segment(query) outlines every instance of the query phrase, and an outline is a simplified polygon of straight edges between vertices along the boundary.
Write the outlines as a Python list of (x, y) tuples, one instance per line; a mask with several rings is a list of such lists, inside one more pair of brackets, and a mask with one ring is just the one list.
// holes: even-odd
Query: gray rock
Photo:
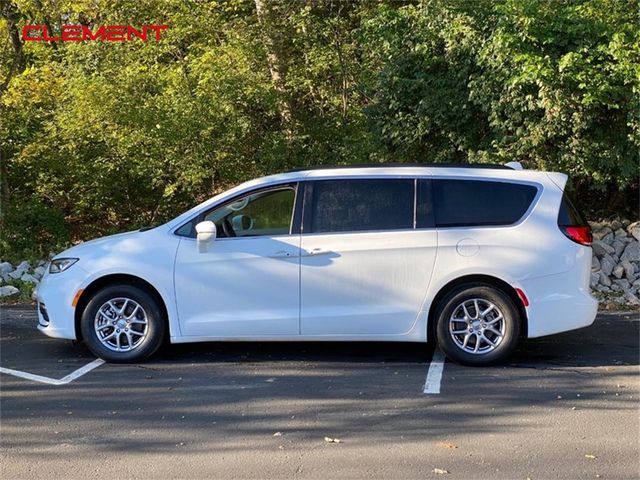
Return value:
[(625, 242), (616, 239), (612, 244), (613, 247), (615, 251), (614, 250), (614, 255), (619, 258), (626, 246)]
[(599, 273), (591, 273), (591, 277), (590, 282), (591, 287), (595, 287), (598, 284), (600, 276)]
[(640, 300), (636, 295), (631, 292), (626, 292), (624, 298), (626, 302), (632, 305), (640, 305)]
[(33, 300), (37, 300), (37, 290), (35, 287), (32, 293), (31, 298)]
[(603, 292), (606, 293), (611, 291), (612, 290), (608, 287), (603, 285), (599, 285), (595, 287), (595, 290), (599, 292)]
[(19, 289), (13, 286), (9, 285), (5, 286), (0, 287), (0, 297), (5, 297), (14, 295), (19, 293)]
[(640, 221), (636, 221), (638, 222), (631, 223), (627, 228), (628, 233), (632, 236), (638, 241), (640, 241)]
[(47, 262), (43, 260), (41, 260), (37, 262), (37, 267), (43, 267), (45, 266)]
[(621, 261), (627, 260), (633, 262), (640, 262), (640, 242), (633, 241), (627, 245), (623, 253), (620, 258)]
[(611, 245), (613, 242), (615, 238), (613, 233), (611, 232), (603, 237), (601, 241), (609, 245)]
[(611, 246), (607, 244), (600, 240), (595, 240), (592, 245), (593, 251), (596, 255), (600, 257), (606, 254), (611, 254), (615, 253), (615, 249)]
[(624, 270), (626, 278), (631, 282), (633, 282), (633, 278), (635, 275), (635, 267), (632, 263), (627, 260), (623, 260), (620, 265)]
[(34, 269), (34, 274), (33, 274), (36, 278), (41, 279), (44, 274), (46, 270), (45, 270), (44, 266), (39, 266)]
[(620, 220), (616, 219), (615, 219), (611, 221), (609, 225), (611, 229), (615, 231), (616, 230), (622, 227), (622, 223)]
[(612, 232), (612, 230), (608, 227), (601, 228), (601, 224), (597, 223), (593, 223), (595, 224), (592, 224), (593, 234), (593, 238), (596, 240), (601, 240), (603, 237)]
[(606, 276), (611, 275), (616, 265), (616, 260), (615, 262), (614, 258), (607, 254), (606, 253), (600, 262), (602, 271)]
[(593, 255), (592, 258), (592, 271), (595, 271), (600, 270), (600, 262), (597, 256)]
[(25, 260), (26, 261), (23, 261), (19, 264), (16, 266), (16, 270), (21, 270), (26, 271), (30, 269), (31, 267), (30, 263), (29, 262)]
[(621, 279), (623, 275), (625, 270), (621, 264), (619, 264), (615, 266), (612, 272), (612, 273), (617, 279)]
[(631, 284), (625, 279), (614, 279), (613, 282), (612, 289), (615, 287), (619, 287), (622, 291), (627, 292), (630, 290)]
[(627, 232), (624, 229), (620, 228), (614, 232), (615, 237), (618, 238), (624, 238), (627, 236)]
[(632, 284), (633, 286), (634, 287), (637, 289), (640, 289), (640, 279), (635, 280)]
[(22, 281), (26, 283), (36, 283), (36, 285), (39, 281), (37, 278), (32, 275), (28, 273), (25, 273), (20, 277), (21, 281)]
[(2, 275), (10, 273), (12, 270), (13, 272), (13, 267), (11, 263), (9, 262), (4, 262), (0, 263), (0, 275)]
[(608, 276), (603, 272), (601, 271), (599, 275), (600, 275), (600, 284), (604, 286), (609, 287), (611, 286), (611, 281)]
[(7, 279), (18, 279), (27, 271), (25, 270), (19, 270), (17, 269), (7, 274), (4, 278)]

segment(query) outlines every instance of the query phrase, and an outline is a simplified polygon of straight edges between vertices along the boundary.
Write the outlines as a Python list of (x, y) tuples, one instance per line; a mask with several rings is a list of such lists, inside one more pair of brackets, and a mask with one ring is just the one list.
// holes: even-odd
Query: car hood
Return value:
[(61, 258), (70, 257), (81, 258), (87, 254), (94, 255), (100, 252), (106, 253), (116, 251), (122, 249), (132, 248), (136, 249), (140, 243), (140, 238), (145, 235), (149, 231), (141, 232), (138, 230), (93, 239), (74, 246), (54, 256), (54, 258)]

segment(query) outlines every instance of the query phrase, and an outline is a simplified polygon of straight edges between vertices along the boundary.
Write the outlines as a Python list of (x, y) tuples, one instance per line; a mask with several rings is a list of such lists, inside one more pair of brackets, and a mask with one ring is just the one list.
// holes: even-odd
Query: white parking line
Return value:
[(105, 361), (101, 359), (97, 359), (80, 368), (60, 379), (56, 379), (21, 371), (11, 369), (3, 367), (0, 367), (0, 373), (4, 373), (25, 379), (56, 386), (67, 384), (105, 363)]
[(439, 394), (442, 376), (445, 360), (443, 353), (437, 348), (434, 351), (433, 357), (430, 363), (423, 391), (426, 394)]

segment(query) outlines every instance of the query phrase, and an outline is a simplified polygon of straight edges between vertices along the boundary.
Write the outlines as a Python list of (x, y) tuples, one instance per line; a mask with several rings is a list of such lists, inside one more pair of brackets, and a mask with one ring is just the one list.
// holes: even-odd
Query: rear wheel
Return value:
[(437, 336), (439, 346), (450, 359), (466, 365), (487, 365), (502, 361), (509, 356), (517, 344), (520, 333), (520, 315), (514, 303), (506, 293), (495, 287), (483, 284), (467, 284), (459, 287), (446, 296), (438, 306), (437, 317)]
[(162, 343), (165, 333), (165, 321), (162, 311), (155, 298), (146, 291), (133, 285), (122, 284), (109, 286), (97, 292), (89, 301), (81, 317), (81, 327), (84, 340), (90, 350), (97, 356), (107, 361), (128, 363), (141, 361), (153, 354)]

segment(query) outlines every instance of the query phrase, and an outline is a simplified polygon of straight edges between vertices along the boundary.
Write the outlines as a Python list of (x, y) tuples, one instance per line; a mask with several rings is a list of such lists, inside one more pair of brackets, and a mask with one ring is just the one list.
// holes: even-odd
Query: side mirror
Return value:
[(240, 232), (247, 231), (252, 229), (254, 225), (254, 219), (246, 215), (241, 214), (234, 216), (231, 220), (232, 227), (235, 232)]
[(197, 224), (195, 228), (197, 233), (197, 245), (199, 253), (206, 253), (208, 249), (209, 243), (215, 240), (217, 231), (215, 223), (211, 221), (204, 221)]

